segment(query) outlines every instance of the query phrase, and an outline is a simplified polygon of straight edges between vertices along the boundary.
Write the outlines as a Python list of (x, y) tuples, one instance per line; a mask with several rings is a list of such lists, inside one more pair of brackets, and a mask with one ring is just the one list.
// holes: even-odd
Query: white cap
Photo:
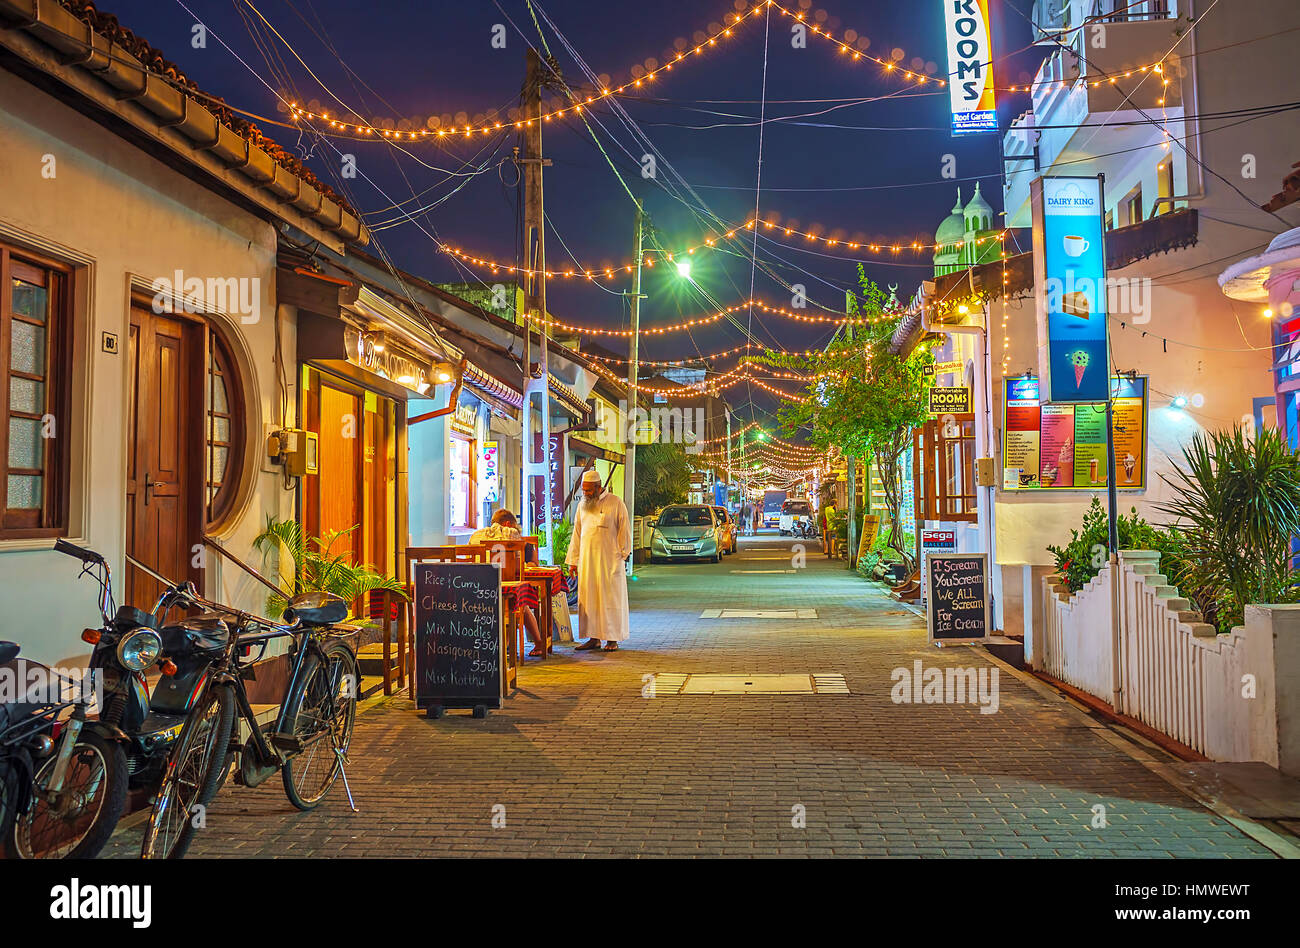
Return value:
[(588, 470), (583, 474), (582, 481), (585, 484), (589, 483), (600, 484), (602, 483), (602, 479), (600, 473), (593, 468)]

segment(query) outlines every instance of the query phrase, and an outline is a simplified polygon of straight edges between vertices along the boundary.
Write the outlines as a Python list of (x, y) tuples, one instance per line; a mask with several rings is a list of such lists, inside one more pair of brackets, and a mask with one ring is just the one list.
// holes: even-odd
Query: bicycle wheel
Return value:
[(360, 681), (354, 656), (350, 648), (337, 640), (325, 645), (323, 657), (314, 653), (308, 656), (299, 687), (288, 698), (286, 724), (303, 745), (302, 751), (283, 765), (282, 777), (286, 795), (294, 806), (302, 810), (314, 809), (336, 781), (349, 747), (356, 714), (357, 697)]
[(235, 716), (234, 699), (228, 687), (220, 686), (209, 689), (191, 710), (165, 768), (145, 832), (141, 853), (142, 858), (181, 859), (190, 846), (199, 822), (194, 808), (207, 805), (216, 794), (222, 778)]
[(94, 858), (107, 843), (125, 808), (127, 795), (128, 771), (125, 753), (121, 745), (90, 731), (82, 731), (73, 747), (61, 794), (53, 804), (41, 795), (52, 778), (58, 754), (52, 755), (37, 772), (32, 800), (27, 812), (16, 815), (9, 849), (16, 858), (27, 859)]

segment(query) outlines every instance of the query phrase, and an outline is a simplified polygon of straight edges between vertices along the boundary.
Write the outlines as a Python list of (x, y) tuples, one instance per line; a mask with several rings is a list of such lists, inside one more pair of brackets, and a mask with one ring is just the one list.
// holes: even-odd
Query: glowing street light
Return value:
[(691, 264), (689, 260), (683, 260), (676, 263), (676, 267), (678, 275), (683, 278), (689, 280), (691, 277)]

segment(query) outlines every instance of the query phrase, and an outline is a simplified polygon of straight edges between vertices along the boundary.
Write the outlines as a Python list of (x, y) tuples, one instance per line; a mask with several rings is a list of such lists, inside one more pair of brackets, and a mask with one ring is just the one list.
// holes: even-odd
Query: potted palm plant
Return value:
[(389, 589), (405, 598), (403, 587), (396, 578), (384, 575), (368, 566), (354, 563), (351, 552), (346, 551), (335, 554), (333, 548), (340, 538), (356, 530), (358, 526), (339, 531), (326, 531), (322, 537), (307, 537), (297, 521), (277, 519), (268, 515), (266, 527), (253, 541), (254, 549), (263, 554), (287, 555), (294, 565), (291, 576), (279, 571), (279, 584), (285, 595), (268, 595), (268, 610), (279, 616), (295, 593), (321, 591), (333, 593), (354, 605), (359, 598), (373, 589)]

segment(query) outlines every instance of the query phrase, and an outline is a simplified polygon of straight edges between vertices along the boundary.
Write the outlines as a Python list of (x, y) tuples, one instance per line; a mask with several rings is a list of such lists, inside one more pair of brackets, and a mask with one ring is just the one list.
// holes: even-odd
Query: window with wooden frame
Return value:
[(920, 519), (944, 522), (973, 522), (977, 520), (977, 504), (974, 475), (975, 445), (975, 416), (970, 413), (945, 415), (928, 421), (914, 431), (914, 446), (918, 460), (916, 471), (919, 481), (917, 495)]
[(0, 457), (5, 463), (0, 526), (0, 539), (21, 539), (66, 535), (68, 524), (68, 453), (71, 332), (70, 268), (0, 243), (0, 415)]
[(240, 465), (244, 448), (244, 429), (241, 391), (230, 353), (218, 333), (208, 331), (207, 417), (205, 461), (206, 477), (206, 517), (209, 525), (220, 522), (229, 512), (238, 488)]

